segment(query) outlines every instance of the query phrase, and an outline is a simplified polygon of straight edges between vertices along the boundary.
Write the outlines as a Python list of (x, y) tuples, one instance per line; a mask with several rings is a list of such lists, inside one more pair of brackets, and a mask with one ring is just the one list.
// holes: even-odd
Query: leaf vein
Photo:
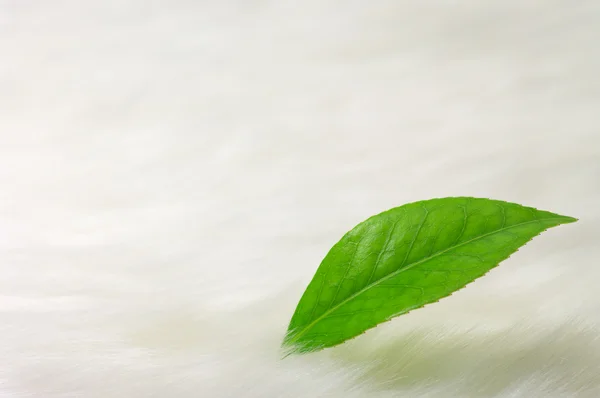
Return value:
[[(562, 220), (565, 218), (556, 218), (536, 219), (515, 224), (492, 231), (472, 238), (466, 241), (451, 246), (406, 266), (399, 269), (366, 286), (357, 292), (343, 300), (339, 303), (329, 308), (322, 314), (296, 333), (289, 342), (293, 343), (297, 341), (318, 322), (330, 316), (332, 312), (359, 296), (369, 289), (406, 271), (457, 248), (492, 235), (514, 228), (526, 225), (543, 222), (544, 221)], [(410, 311), (410, 307), (405, 310), (401, 310), (398, 314)], [(427, 213), (420, 226), (421, 228), (424, 223)], [(458, 272), (463, 272), (466, 270), (454, 270)], [(435, 270), (438, 271), (454, 271), (452, 270)], [(404, 262), (409, 257), (407, 253)], [(473, 267), (468, 270), (478, 268)], [(421, 230), (419, 229), (417, 233)]]

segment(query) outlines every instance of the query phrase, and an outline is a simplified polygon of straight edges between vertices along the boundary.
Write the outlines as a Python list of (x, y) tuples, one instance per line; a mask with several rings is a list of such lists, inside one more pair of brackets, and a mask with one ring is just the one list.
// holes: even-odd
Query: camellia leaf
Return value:
[(293, 352), (307, 352), (337, 345), (397, 316), (401, 315), (447, 296), (488, 272), (537, 235), (547, 229), (558, 225), (578, 221), (574, 218), (511, 203), (481, 198), (452, 197), (415, 202), (397, 207), (374, 216), (359, 224), (333, 246), (322, 262), (299, 302), (291, 321), (283, 345)]

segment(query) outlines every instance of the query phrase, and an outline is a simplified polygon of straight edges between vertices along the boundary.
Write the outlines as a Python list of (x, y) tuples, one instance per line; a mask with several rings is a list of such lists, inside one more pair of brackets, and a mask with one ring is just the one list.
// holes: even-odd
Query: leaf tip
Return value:
[(562, 217), (564, 220), (563, 224), (572, 223), (579, 221), (579, 219), (573, 217), (567, 216), (562, 216)]

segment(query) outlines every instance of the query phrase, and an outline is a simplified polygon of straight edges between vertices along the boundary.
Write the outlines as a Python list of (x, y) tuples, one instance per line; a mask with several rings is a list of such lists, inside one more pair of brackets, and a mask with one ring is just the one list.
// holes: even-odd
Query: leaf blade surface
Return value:
[(313, 351), (342, 343), (381, 323), (447, 296), (488, 272), (534, 237), (549, 228), (562, 224), (576, 221), (576, 219), (512, 203), (480, 198), (454, 197), (415, 202), (376, 215), (357, 225), (332, 247), (322, 262), (302, 297), (290, 322), (284, 344), (299, 352)]

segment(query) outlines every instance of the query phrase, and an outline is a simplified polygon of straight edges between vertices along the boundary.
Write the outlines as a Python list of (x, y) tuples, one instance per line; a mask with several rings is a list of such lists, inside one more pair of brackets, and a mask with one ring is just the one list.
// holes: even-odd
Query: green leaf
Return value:
[(384, 322), (447, 296), (488, 272), (537, 235), (547, 229), (558, 225), (578, 221), (573, 218), (497, 200), (462, 197), (452, 197), (410, 203), (378, 214), (359, 224), (333, 246), (322, 262), (299, 302), (291, 321), (283, 345), (293, 352), (309, 352), (340, 344)]

